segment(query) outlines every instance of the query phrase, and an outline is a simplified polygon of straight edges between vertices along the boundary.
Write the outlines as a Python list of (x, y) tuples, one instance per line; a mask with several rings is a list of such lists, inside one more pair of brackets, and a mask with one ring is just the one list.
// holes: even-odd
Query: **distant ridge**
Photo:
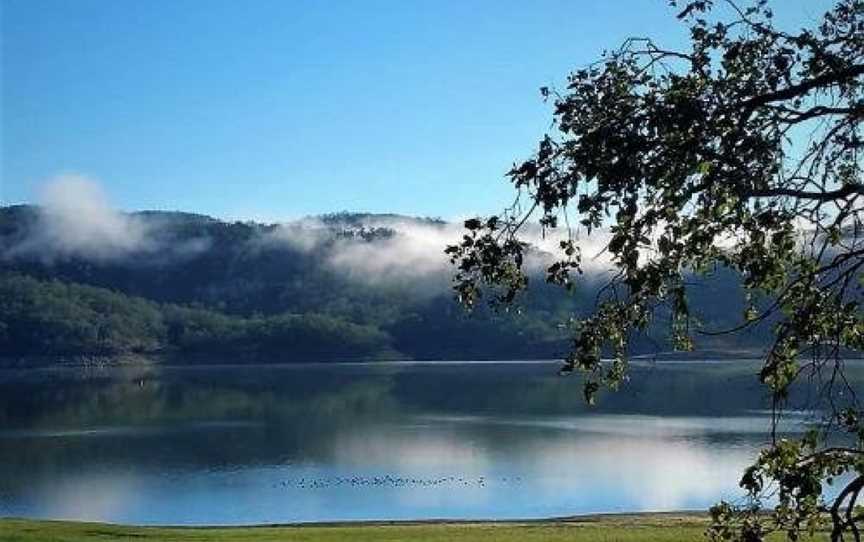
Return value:
[[(44, 214), (37, 205), (0, 206), (0, 276), (8, 294), (0, 302), (0, 351), (20, 354), (185, 351), (225, 350), (257, 358), (272, 356), (299, 361), (308, 350), (328, 359), (371, 359), (377, 356), (404, 359), (556, 359), (566, 354), (569, 330), (563, 325), (572, 314), (588, 314), (594, 303), (594, 291), (602, 277), (586, 276), (570, 295), (535, 275), (517, 310), (498, 314), (482, 307), (470, 316), (454, 301), (450, 286), (452, 270), (442, 249), (461, 234), (461, 226), (435, 218), (418, 218), (393, 213), (337, 212), (283, 224), (224, 220), (193, 212), (154, 210), (121, 213), (89, 205), (83, 213), (71, 208)], [(710, 330), (732, 327), (739, 322), (744, 302), (737, 275), (720, 269), (706, 279), (694, 278), (694, 311)], [(744, 335), (701, 338), (700, 349), (750, 350), (762, 347), (770, 329), (766, 326)], [(636, 355), (664, 351), (668, 325), (661, 317), (646, 334), (632, 337)], [(63, 340), (48, 341), (51, 330)]]

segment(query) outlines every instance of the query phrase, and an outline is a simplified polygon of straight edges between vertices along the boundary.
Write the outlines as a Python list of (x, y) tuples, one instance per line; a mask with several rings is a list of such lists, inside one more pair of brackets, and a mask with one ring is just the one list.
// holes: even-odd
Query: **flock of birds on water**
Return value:
[(491, 482), (505, 484), (518, 484), (522, 481), (521, 477), (504, 477), (491, 480), (482, 475), (476, 478), (468, 478), (461, 476), (445, 476), (434, 478), (409, 478), (398, 476), (385, 475), (368, 477), (364, 476), (315, 478), (302, 478), (284, 480), (273, 487), (304, 489), (319, 489), (339, 487), (376, 487), (385, 488), (426, 487), (430, 488), (447, 486), (466, 487), (475, 487), (482, 488)]

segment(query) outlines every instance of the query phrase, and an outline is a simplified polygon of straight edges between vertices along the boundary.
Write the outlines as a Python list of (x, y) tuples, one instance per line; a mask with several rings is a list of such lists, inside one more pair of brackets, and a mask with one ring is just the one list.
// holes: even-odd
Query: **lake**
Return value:
[[(0, 371), (0, 515), (144, 524), (242, 524), (373, 519), (465, 518), (529, 518), (606, 512), (704, 509), (722, 497), (737, 498), (740, 472), (770, 438), (767, 394), (754, 377), (759, 367), (751, 362), (645, 364), (634, 367), (632, 380), (617, 393), (603, 395), (595, 408), (585, 406), (578, 378), (557, 376), (555, 363), (453, 363), (311, 364), (283, 366), (134, 367)], [(783, 431), (800, 431), (807, 416), (793, 413)]]

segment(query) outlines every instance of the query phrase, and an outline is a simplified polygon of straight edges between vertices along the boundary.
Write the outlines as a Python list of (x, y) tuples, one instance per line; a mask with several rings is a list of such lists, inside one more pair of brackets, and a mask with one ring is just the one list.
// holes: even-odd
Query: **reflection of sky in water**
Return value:
[[(485, 426), (491, 433), (476, 430), (481, 423), (474, 419), (468, 428), (449, 419), (434, 424), (428, 416), (418, 424), (383, 425), (334, 434), (323, 457), (307, 457), (297, 463), (168, 469), (122, 465), (82, 465), (74, 469), (39, 473), (28, 488), (19, 488), (12, 503), (0, 504), (3, 514), (141, 523), (247, 523), (335, 519), (446, 517), (503, 518), (562, 515), (621, 510), (671, 510), (706, 507), (720, 496), (735, 494), (737, 476), (752, 457), (755, 442), (735, 437), (719, 444), (702, 439), (701, 435), (733, 421), (721, 419), (676, 419), (667, 427), (659, 417), (602, 416), (603, 432), (581, 432), (577, 423), (561, 432), (559, 424), (533, 425), (518, 422), (507, 427), (511, 439), (507, 446), (497, 445), (505, 420), (498, 419)], [(120, 438), (116, 433), (88, 433), (90, 439)], [(637, 436), (627, 436), (636, 422), (643, 427)], [(243, 438), (230, 431), (224, 438)], [(589, 416), (583, 422), (595, 423)]]
[[(766, 416), (702, 417), (627, 415), (611, 415), (598, 413), (589, 416), (536, 418), (513, 417), (509, 418), (474, 416), (429, 416), (425, 418), (432, 421), (460, 423), (497, 424), (512, 426), (533, 427), (592, 433), (660, 436), (676, 436), (722, 434), (751, 434), (766, 435)], [(804, 432), (806, 428), (805, 419), (793, 414), (783, 419), (777, 429), (786, 432)]]
[[(567, 414), (576, 407), (517, 402), (531, 393), (509, 387), (506, 379), (495, 380), (495, 387), (505, 387), (501, 402), (445, 406), (406, 400), (420, 392), (401, 381), (376, 377), (366, 381), (356, 367), (349, 382), (328, 388), (317, 382), (294, 382), (294, 375), (262, 389), (259, 383), (233, 384), (187, 382), (172, 388), (166, 379), (150, 389), (113, 383), (86, 389), (70, 403), (70, 388), (46, 395), (52, 401), (38, 417), (13, 417), (0, 388), (0, 422), (4, 414), (11, 423), (0, 431), (0, 515), (192, 525), (391, 518), (528, 518), (614, 511), (703, 509), (721, 498), (737, 498), (739, 475), (767, 439), (768, 415), (746, 400), (738, 415), (648, 415), (633, 412)], [(798, 432), (806, 415), (793, 416), (783, 431)], [(512, 387), (526, 379), (524, 370), (514, 376)], [(128, 413), (114, 415), (133, 400)], [(650, 410), (650, 402), (632, 408)], [(462, 377), (450, 368), (455, 383)], [(694, 396), (704, 393), (697, 385)]]

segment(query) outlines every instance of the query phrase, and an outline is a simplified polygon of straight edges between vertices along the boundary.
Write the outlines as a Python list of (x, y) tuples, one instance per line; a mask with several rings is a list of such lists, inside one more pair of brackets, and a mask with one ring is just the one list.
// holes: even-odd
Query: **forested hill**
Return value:
[[(126, 214), (84, 209), (73, 212), (29, 206), (0, 207), (0, 356), (72, 354), (172, 353), (277, 362), (388, 359), (500, 359), (556, 357), (566, 350), (567, 331), (562, 325), (571, 311), (584, 312), (591, 308), (597, 277), (588, 277), (570, 296), (536, 278), (521, 301), (521, 310), (499, 315), (483, 309), (469, 316), (453, 301), (449, 286), (450, 269), (442, 250), (460, 234), (459, 226), (432, 219), (420, 219), (396, 215), (332, 214), (287, 224), (228, 222), (197, 214), (150, 211)], [(704, 323), (718, 326), (733, 324), (740, 318), (742, 298), (734, 276), (722, 272), (696, 289), (696, 304)], [(761, 341), (757, 334), (702, 344), (712, 348), (755, 348)], [(665, 329), (661, 325), (635, 342), (639, 353), (661, 349)]]

